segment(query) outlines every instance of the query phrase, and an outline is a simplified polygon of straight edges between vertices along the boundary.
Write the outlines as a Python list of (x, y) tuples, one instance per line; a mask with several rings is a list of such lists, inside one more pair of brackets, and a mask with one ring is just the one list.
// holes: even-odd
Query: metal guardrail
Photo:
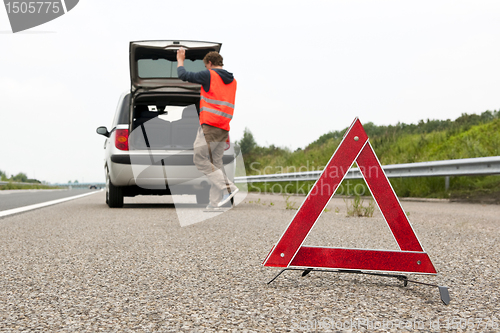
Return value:
[[(500, 174), (500, 156), (447, 160), (424, 162), (401, 164), (395, 164), (382, 166), (382, 167), (388, 178), (407, 177), (462, 176), (485, 175)], [(233, 182), (238, 183), (277, 182), (302, 181), (314, 181), (318, 179), (323, 170), (312, 171), (261, 175), (255, 175), (243, 177), (235, 177)], [(87, 187), (94, 184), (98, 187), (105, 187), (104, 183), (75, 183), (67, 184), (45, 184), (51, 186), (58, 186)], [(344, 179), (361, 179), (362, 177), (359, 168), (351, 168)], [(33, 185), (33, 183), (12, 183), (15, 184), (25, 184)], [(10, 182), (0, 182), (1, 186)]]
[[(494, 156), (492, 157), (471, 158), (463, 159), (447, 160), (424, 162), (401, 164), (395, 164), (382, 166), (382, 167), (388, 178), (405, 177), (461, 176), (483, 175), (500, 174), (500, 156)], [(321, 174), (322, 170), (314, 171), (274, 174), (246, 176), (247, 177), (235, 177), (235, 183), (243, 183), (299, 181), (317, 180)], [(362, 177), (359, 168), (351, 168), (346, 175), (345, 179), (361, 179)]]

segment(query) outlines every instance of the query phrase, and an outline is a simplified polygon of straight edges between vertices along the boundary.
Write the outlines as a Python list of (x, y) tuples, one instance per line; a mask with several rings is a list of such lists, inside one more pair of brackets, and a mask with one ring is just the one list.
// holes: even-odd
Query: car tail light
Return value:
[(129, 148), (128, 141), (129, 133), (128, 129), (116, 129), (115, 141), (115, 145), (117, 149), (129, 151)]
[(226, 141), (226, 145), (225, 150), (228, 150), (230, 147), (230, 138), (228, 133), (228, 137)]

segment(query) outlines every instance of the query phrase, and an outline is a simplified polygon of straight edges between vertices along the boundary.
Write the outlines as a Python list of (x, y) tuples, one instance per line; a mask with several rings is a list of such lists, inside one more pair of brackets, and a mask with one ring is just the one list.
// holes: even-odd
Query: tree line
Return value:
[(34, 179), (29, 179), (27, 175), (26, 174), (21, 172), (16, 175), (12, 175), (8, 177), (7, 173), (1, 170), (0, 171), (0, 181), (20, 182), (27, 183), (37, 183), (41, 184), (40, 180)]
[[(444, 120), (429, 119), (425, 120), (421, 120), (416, 124), (408, 124), (399, 122), (395, 125), (376, 125), (371, 122), (362, 125), (370, 138), (381, 137), (392, 137), (407, 134), (425, 134), (438, 131), (446, 131), (450, 134), (466, 131), (473, 126), (487, 123), (500, 118), (500, 110), (491, 111), (487, 110), (480, 114), (470, 114), (464, 113), (455, 120), (448, 119)], [(330, 139), (341, 139), (348, 129), (348, 127), (340, 131), (332, 131), (321, 136), (315, 141), (308, 145), (305, 149), (320, 146)]]
[[(487, 123), (500, 118), (500, 110), (491, 111), (487, 110), (480, 114), (470, 114), (464, 113), (455, 120), (448, 119), (444, 120), (429, 119), (425, 120), (421, 120), (416, 124), (407, 124), (403, 122), (399, 122), (395, 125), (376, 125), (370, 121), (362, 125), (370, 138), (394, 137), (406, 134), (425, 134), (438, 131), (446, 131), (450, 134), (466, 131), (473, 126)], [(262, 155), (276, 153), (289, 150), (286, 148), (282, 148), (271, 145), (267, 147), (258, 146), (249, 128), (245, 128), (243, 136), (241, 140), (236, 142), (239, 146), (244, 157), (248, 157), (249, 154)], [(322, 135), (316, 140), (305, 147), (305, 150), (321, 146), (331, 139), (341, 139), (348, 129), (348, 127), (341, 130), (331, 131)], [(299, 147), (296, 151), (303, 150)]]

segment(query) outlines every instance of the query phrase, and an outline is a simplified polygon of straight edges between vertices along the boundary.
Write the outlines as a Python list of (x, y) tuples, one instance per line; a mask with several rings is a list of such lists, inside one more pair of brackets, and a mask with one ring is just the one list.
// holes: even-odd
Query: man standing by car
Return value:
[[(203, 58), (206, 70), (199, 72), (189, 72), (184, 69), (185, 49), (181, 48), (177, 52), (177, 59), (178, 65), (177, 70), (179, 79), (189, 82), (201, 84), (200, 97), (200, 127), (194, 145), (194, 162), (198, 169), (205, 174), (211, 183), (210, 196), (210, 202), (206, 209), (216, 210), (228, 202), (238, 192), (238, 188), (226, 177), (223, 168), (223, 155), (230, 128), (229, 124), (233, 116), (237, 83), (232, 73), (223, 69), (223, 58), (217, 51), (210, 52)], [(223, 196), (223, 190), (227, 194)]]

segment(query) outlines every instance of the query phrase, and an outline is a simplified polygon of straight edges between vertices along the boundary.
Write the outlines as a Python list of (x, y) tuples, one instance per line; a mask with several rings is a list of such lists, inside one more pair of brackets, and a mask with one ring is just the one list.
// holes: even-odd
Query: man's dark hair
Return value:
[(207, 54), (206, 55), (203, 60), (205, 64), (208, 64), (208, 62), (211, 62), (213, 66), (223, 66), (223, 58), (219, 53), (215, 51), (212, 51)]

